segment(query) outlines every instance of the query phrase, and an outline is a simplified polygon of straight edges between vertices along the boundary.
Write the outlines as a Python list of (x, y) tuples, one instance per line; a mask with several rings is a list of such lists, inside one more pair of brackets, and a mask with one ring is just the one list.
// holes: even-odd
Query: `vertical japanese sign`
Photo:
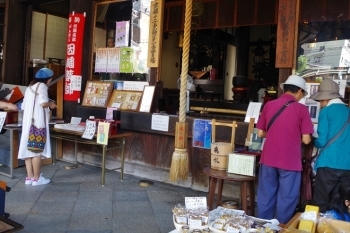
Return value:
[(293, 68), (294, 43), (295, 28), (296, 14), (296, 7), (297, 1), (293, 0), (280, 0), (279, 3), (278, 19), (277, 34), (276, 58), (275, 64), (276, 68)]
[(150, 67), (158, 67), (159, 65), (159, 58), (161, 41), (162, 29), (163, 7), (163, 0), (155, 0), (151, 2), (150, 21), (149, 31), (148, 50), (147, 66)]
[[(82, 13), (74, 13), (74, 12), (69, 15), (68, 23), (67, 42), (65, 77), (65, 87), (64, 100), (74, 101), (78, 101), (80, 97), (81, 88), (79, 89), (75, 87), (81, 86), (81, 77), (82, 55), (82, 51), (83, 39), (85, 20), (85, 13), (81, 14)], [(77, 82), (80, 82), (80, 85), (77, 85)]]

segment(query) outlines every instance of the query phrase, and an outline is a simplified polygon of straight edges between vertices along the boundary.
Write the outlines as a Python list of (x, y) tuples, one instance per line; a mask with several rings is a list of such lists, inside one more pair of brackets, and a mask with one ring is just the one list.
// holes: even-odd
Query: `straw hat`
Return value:
[(305, 97), (308, 93), (306, 89), (306, 84), (305, 79), (300, 77), (301, 76), (294, 75), (290, 75), (286, 81), (285, 83), (281, 83), (280, 86), (281, 89), (284, 90), (284, 86), (285, 84), (292, 85), (296, 86), (304, 90), (304, 95)]
[(323, 80), (321, 84), (320, 84), (317, 92), (310, 96), (310, 99), (317, 100), (329, 100), (337, 98), (342, 98), (342, 97), (339, 93), (339, 85), (333, 81), (329, 79), (324, 79), (326, 80)]

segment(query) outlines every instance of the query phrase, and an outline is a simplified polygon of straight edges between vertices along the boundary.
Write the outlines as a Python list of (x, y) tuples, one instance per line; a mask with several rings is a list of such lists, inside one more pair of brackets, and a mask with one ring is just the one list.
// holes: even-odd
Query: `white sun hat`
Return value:
[(308, 95), (308, 93), (306, 89), (306, 84), (305, 79), (297, 75), (290, 75), (286, 81), (285, 83), (281, 83), (280, 86), (281, 89), (284, 90), (284, 84), (287, 84), (296, 86), (304, 90), (304, 96)]

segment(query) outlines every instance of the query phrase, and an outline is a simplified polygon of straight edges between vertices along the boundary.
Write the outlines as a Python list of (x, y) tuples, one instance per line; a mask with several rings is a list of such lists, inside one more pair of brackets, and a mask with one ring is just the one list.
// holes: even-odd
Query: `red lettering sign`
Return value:
[(65, 87), (64, 100), (73, 101), (78, 101), (80, 97), (81, 87), (81, 81), (82, 51), (83, 39), (85, 20), (85, 14), (72, 12), (69, 16), (68, 25), (66, 55), (65, 80)]

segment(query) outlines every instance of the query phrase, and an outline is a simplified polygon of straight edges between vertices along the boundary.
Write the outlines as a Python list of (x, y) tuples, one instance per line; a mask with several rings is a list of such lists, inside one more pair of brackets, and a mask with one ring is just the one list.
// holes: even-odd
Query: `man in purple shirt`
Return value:
[[(313, 125), (307, 108), (305, 105), (298, 103), (307, 93), (305, 89), (305, 80), (297, 75), (290, 75), (286, 82), (279, 85), (284, 92), (277, 100), (270, 101), (265, 104), (257, 125), (259, 137), (266, 137), (260, 160), (259, 176), (257, 196), (258, 218), (271, 219), (275, 217), (282, 223), (286, 224), (293, 216), (298, 202), (301, 181), (302, 168), (301, 159), (301, 143), (310, 144)], [(284, 105), (288, 106), (276, 117), (274, 122), (268, 127), (270, 121), (274, 116)]]

